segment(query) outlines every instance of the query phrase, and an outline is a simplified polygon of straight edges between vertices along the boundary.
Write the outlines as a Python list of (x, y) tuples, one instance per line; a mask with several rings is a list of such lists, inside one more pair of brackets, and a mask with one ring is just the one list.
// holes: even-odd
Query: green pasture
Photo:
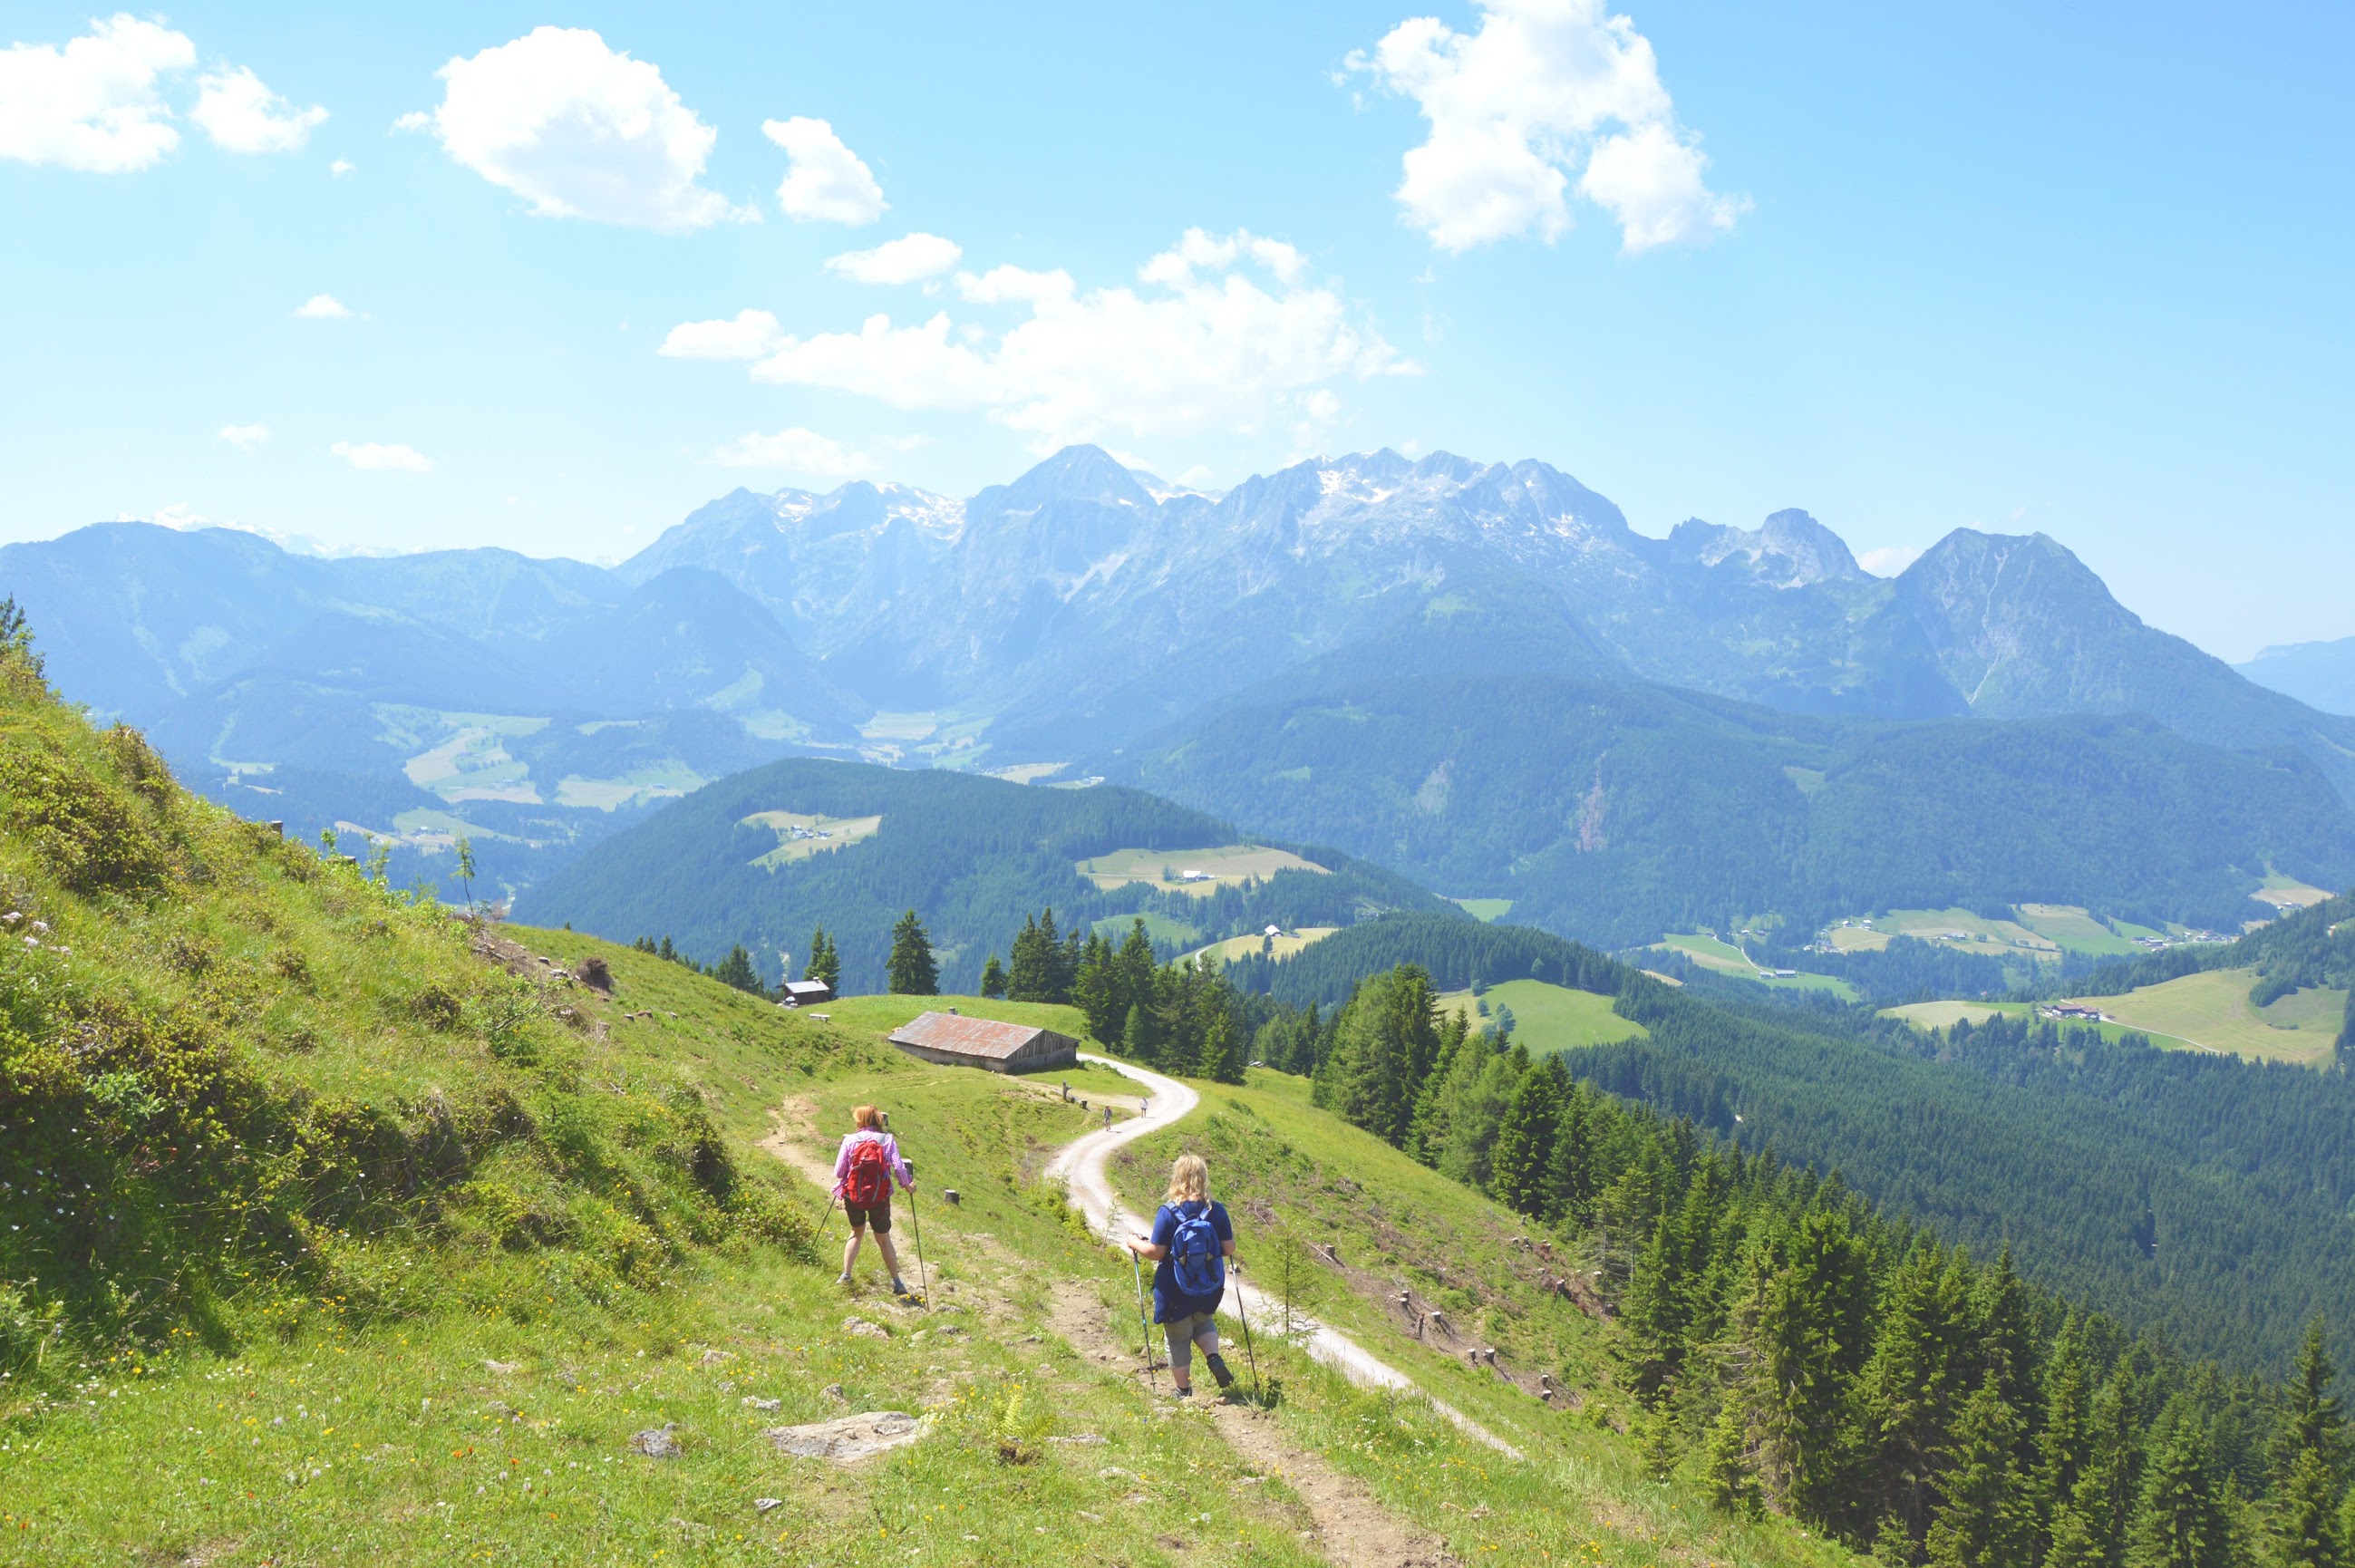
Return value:
[[(1648, 1036), (1643, 1026), (1613, 1012), (1613, 997), (1525, 978), (1491, 985), (1479, 998), (1468, 990), (1444, 994), (1438, 1000), (1443, 1010), (1465, 1012), (1476, 1031), (1492, 1018), (1498, 1006), (1508, 1008), (1515, 1018), (1514, 1040), (1526, 1045), (1532, 1053), (1551, 1052)], [(1484, 1017), (1478, 1010), (1478, 1003), (1485, 1002), (1489, 1012)]]

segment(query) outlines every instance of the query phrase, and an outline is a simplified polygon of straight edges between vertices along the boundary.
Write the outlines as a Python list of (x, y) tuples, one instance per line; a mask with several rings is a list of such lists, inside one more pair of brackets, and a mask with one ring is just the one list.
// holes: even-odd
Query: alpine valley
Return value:
[[(0, 588), (26, 609), (59, 688), (95, 714), (141, 726), (191, 785), (249, 816), (366, 837), (391, 852), (395, 880), (447, 879), (464, 837), (491, 887), (520, 894), (607, 836), (718, 778), (795, 755), (988, 773), (1023, 783), (1128, 782), (1230, 825), (1220, 834), (1338, 846), (1451, 898), (1509, 900), (1518, 920), (1614, 947), (1773, 914), (1794, 934), (1849, 912), (2043, 903), (2147, 929), (2237, 926), (2269, 912), (2248, 899), (2268, 886), (2355, 883), (2355, 719), (2317, 710), (2142, 623), (2058, 541), (1956, 530), (1893, 580), (1867, 574), (1834, 532), (1794, 509), (1749, 530), (1689, 520), (1662, 540), (1635, 533), (1614, 504), (1547, 464), (1369, 453), (1306, 462), (1216, 494), (1173, 486), (1081, 445), (962, 502), (889, 484), (724, 496), (613, 569), (487, 549), (328, 560), (242, 532), (112, 522), (0, 550)], [(1024, 884), (1035, 902), (1079, 902), (1076, 870)], [(812, 802), (762, 797), (751, 808), (808, 814)], [(527, 896), (541, 919), (576, 912)]]

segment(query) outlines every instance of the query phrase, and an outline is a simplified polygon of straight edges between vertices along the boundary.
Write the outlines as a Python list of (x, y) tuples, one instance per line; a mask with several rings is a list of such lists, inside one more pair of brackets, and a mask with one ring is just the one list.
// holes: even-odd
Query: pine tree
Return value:
[(1874, 1356), (1866, 1374), (1867, 1401), (1872, 1416), (1884, 1505), (1902, 1519), (1918, 1541), (1927, 1531), (1938, 1496), (1938, 1477), (1953, 1435), (1954, 1421), (1966, 1394), (1976, 1338), (1967, 1259), (1960, 1253), (1948, 1253), (1927, 1239), (1918, 1243), (1884, 1290)]
[(1434, 999), (1427, 973), (1417, 965), (1404, 965), (1368, 980), (1345, 1007), (1337, 1023), (1334, 1051), (1317, 1082), (1318, 1104), (1395, 1146), (1404, 1142), (1417, 1089), (1437, 1051)]
[(1990, 1378), (1966, 1401), (1956, 1421), (1954, 1442), (1942, 1483), (1945, 1503), (1928, 1533), (1926, 1562), (1930, 1568), (2011, 1568), (2030, 1562), (2034, 1521), (2027, 1508), (2017, 1456), (2020, 1443), (2019, 1423)]
[(1101, 935), (1090, 933), (1074, 978), (1072, 1000), (1087, 1017), (1091, 1034), (1100, 1042), (1115, 1042), (1125, 1016), (1127, 1001), (1120, 990), (1119, 975), (1114, 962), (1113, 950)]
[(1008, 999), (1028, 1002), (1044, 1002), (1050, 999), (1053, 977), (1048, 941), (1035, 916), (1026, 916), (1023, 927), (1011, 944), (1007, 986)]
[(1199, 1076), (1218, 1083), (1241, 1083), (1244, 1079), (1243, 1063), (1237, 1030), (1228, 1008), (1214, 1008), (1204, 1031), (1199, 1069)]
[(1744, 1518), (1755, 1519), (1763, 1513), (1763, 1499), (1751, 1451), (1751, 1439), (1745, 1406), (1737, 1399), (1728, 1399), (1710, 1429), (1704, 1447), (1705, 1477), (1711, 1500), (1721, 1509)]
[(980, 981), (981, 996), (989, 998), (998, 998), (1006, 997), (1007, 986), (1007, 974), (997, 956), (994, 954), (987, 957), (983, 969)]
[(937, 968), (927, 933), (911, 907), (892, 928), (892, 944), (887, 966), (887, 987), (892, 994), (931, 996), (939, 994)]
[(2232, 1561), (2229, 1517), (2202, 1424), (2196, 1413), (2179, 1407), (2168, 1413), (2147, 1466), (2139, 1502), (2132, 1525), (2127, 1562), (2131, 1568), (2228, 1568)]

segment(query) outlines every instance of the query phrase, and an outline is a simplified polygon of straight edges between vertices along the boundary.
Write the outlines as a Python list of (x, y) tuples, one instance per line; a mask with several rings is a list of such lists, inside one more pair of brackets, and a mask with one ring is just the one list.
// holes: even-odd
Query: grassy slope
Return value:
[(2347, 1000), (2344, 992), (2311, 989), (2296, 993), (2262, 1010), (2250, 1006), (2249, 992), (2257, 976), (2254, 969), (2209, 970), (2138, 989), (2123, 996), (2085, 999), (2125, 1024), (2200, 1047), (2254, 1058), (2318, 1066), (2330, 1061)]
[(1830, 990), (1845, 1001), (1857, 1001), (1859, 996), (1849, 983), (1835, 976), (1804, 973), (1792, 976), (1777, 976), (1761, 974), (1759, 965), (1741, 949), (1712, 935), (1678, 933), (1653, 945), (1659, 949), (1678, 951), (1701, 966), (1777, 989), (1797, 990), (1815, 989)]
[[(1529, 979), (1518, 979), (1490, 986), (1484, 996), (1492, 1017), (1497, 1005), (1510, 1008), (1515, 1019), (1514, 1038), (1535, 1052), (1550, 1052), (1646, 1036), (1647, 1032), (1639, 1023), (1620, 1017), (1614, 1009), (1614, 998)], [(1481, 1022), (1473, 994), (1468, 990), (1441, 996), (1442, 1009), (1471, 1012), (1475, 1024)]]
[[(1308, 1104), (1305, 1080), (1255, 1070), (1243, 1088), (1202, 1083), (1203, 1110), (1115, 1157), (1114, 1177), (1130, 1208), (1149, 1212), (1175, 1155), (1191, 1148), (1209, 1159), (1214, 1189), (1237, 1218), (1240, 1255), (1263, 1289), (1275, 1290), (1278, 1236), (1335, 1245), (1357, 1284), (1312, 1264), (1315, 1295), (1304, 1304), (1441, 1397), (1522, 1448), (1526, 1463), (1506, 1461), (1412, 1403), (1348, 1392), (1280, 1342), (1271, 1323), (1253, 1324), (1262, 1367), (1285, 1381), (1279, 1417), (1293, 1437), (1365, 1482), (1392, 1508), (1441, 1534), (1465, 1562), (1657, 1563), (1664, 1561), (1753, 1564), (1848, 1563), (1849, 1555), (1778, 1520), (1745, 1525), (1700, 1505), (1689, 1484), (1660, 1485), (1646, 1473), (1634, 1441), (1613, 1430), (1631, 1407), (1610, 1388), (1606, 1330), (1565, 1300), (1540, 1293), (1537, 1259), (1509, 1244), (1529, 1223)], [(1584, 1397), (1582, 1410), (1555, 1412), (1484, 1371), (1416, 1342), (1401, 1329), (1377, 1292), (1412, 1287), (1514, 1368), (1547, 1371)]]

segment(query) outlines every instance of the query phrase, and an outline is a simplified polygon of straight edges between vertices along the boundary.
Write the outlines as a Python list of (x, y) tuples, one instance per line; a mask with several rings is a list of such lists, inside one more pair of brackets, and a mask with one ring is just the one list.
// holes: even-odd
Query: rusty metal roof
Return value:
[(1042, 1028), (937, 1012), (926, 1012), (889, 1036), (891, 1042), (991, 1060), (1007, 1060), (1050, 1031)]

